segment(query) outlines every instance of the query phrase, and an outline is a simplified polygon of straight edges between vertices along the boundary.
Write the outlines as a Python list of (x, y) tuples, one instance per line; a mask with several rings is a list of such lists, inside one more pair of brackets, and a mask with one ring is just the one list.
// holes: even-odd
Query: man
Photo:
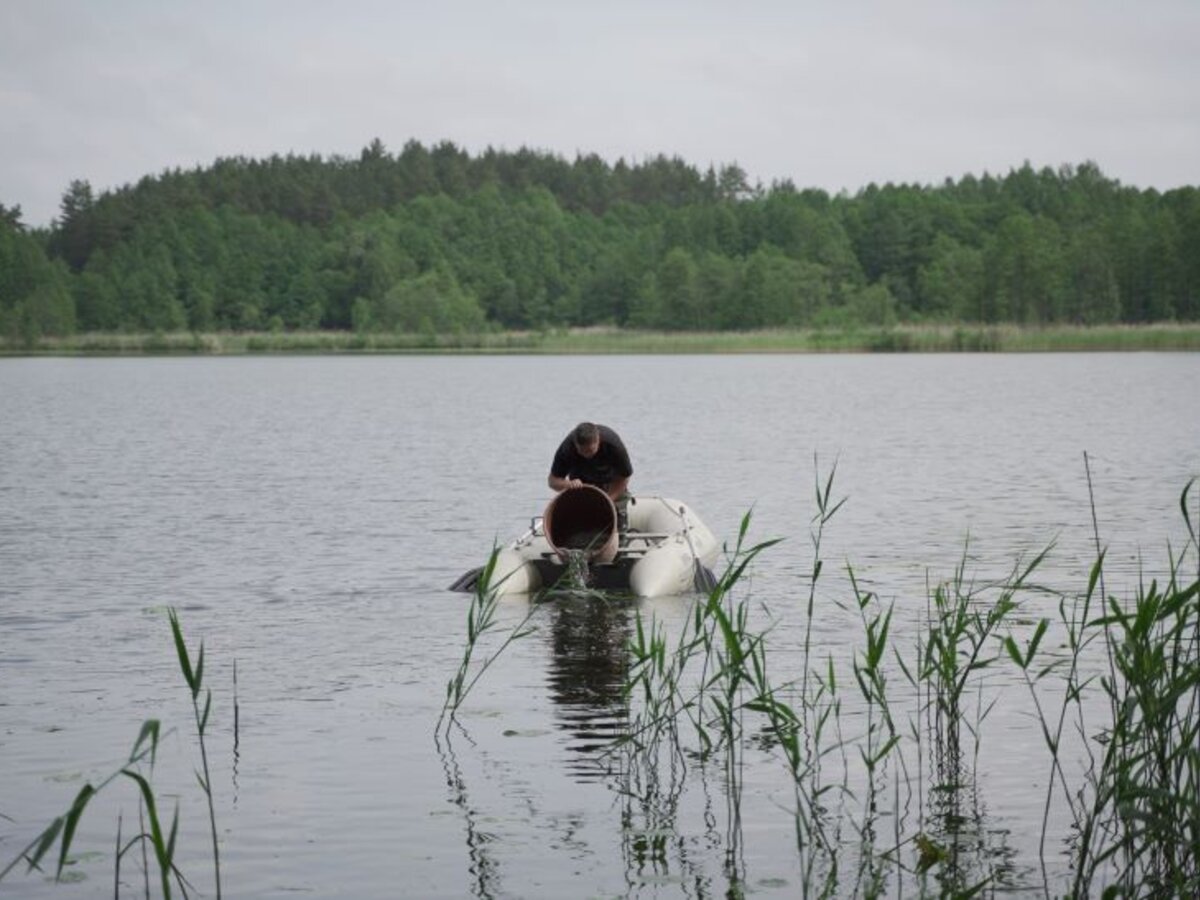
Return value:
[(617, 433), (606, 426), (583, 421), (562, 442), (555, 453), (548, 479), (548, 486), (556, 492), (586, 484), (593, 485), (605, 491), (615, 504), (618, 517), (618, 530), (623, 540), (628, 529), (628, 482), (633, 472), (627, 451)]

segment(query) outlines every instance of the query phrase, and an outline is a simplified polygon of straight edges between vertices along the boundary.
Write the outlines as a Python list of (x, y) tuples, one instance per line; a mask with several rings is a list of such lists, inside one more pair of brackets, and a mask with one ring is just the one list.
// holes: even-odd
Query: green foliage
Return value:
[[(671, 634), (653, 607), (633, 610), (620, 710), (623, 724), (601, 757), (622, 804), (622, 826), (639, 873), (649, 860), (665, 866), (671, 844), (693, 848), (681, 811), (686, 769), (698, 770), (705, 801), (706, 840), (724, 852), (725, 896), (743, 897), (747, 883), (741, 800), (750, 772), (762, 792), (761, 764), (784, 763), (793, 793), (788, 800), (772, 785), (768, 799), (793, 817), (799, 896), (977, 896), (987, 891), (1034, 891), (1037, 877), (1028, 870), (1014, 878), (1011, 849), (991, 847), (979, 799), (990, 791), (978, 774), (984, 723), (1013, 672), (1026, 683), (1047, 753), (1034, 754), (1022, 739), (1012, 744), (1032, 773), (1049, 765), (1040, 851), (1045, 896), (1198, 896), (1200, 876), (1200, 591), (1195, 479), (1178, 499), (1189, 536), (1181, 552), (1171, 551), (1168, 577), (1142, 586), (1129, 602), (1105, 595), (1103, 550), (1096, 535), (1096, 558), (1083, 594), (1065, 594), (1033, 581), (1050, 548), (993, 582), (976, 582), (966, 547), (952, 577), (932, 588), (923, 617), (904, 597), (885, 604), (847, 568), (854, 602), (836, 605), (859, 616), (863, 630), (841, 663), (814, 655), (812, 622), (830, 611), (816, 609), (825, 529), (846, 501), (834, 498), (834, 472), (816, 478), (803, 643), (777, 633), (769, 604), (751, 602), (746, 576), (758, 555), (778, 542), (748, 543), (750, 515), (744, 517), (720, 579), (682, 608), (677, 634)], [(467, 619), (467, 644), (457, 673), (447, 684), (445, 720), (494, 658), (473, 664), (477, 642), (496, 627), (490, 583), (496, 554), (482, 571)], [(708, 793), (709, 776), (716, 772), (725, 802), (723, 838), (716, 832), (720, 812)], [(1061, 622), (1027, 616), (1057, 598)], [(858, 686), (855, 706), (844, 710), (839, 682)], [(1065, 829), (1050, 833), (1050, 807), (1067, 813)], [(915, 655), (896, 638), (917, 625)], [(496, 654), (525, 632), (527, 619), (511, 629)], [(963, 727), (976, 744), (974, 760), (963, 755)], [(794, 679), (779, 680), (781, 655)], [(1047, 707), (1057, 693), (1063, 698), (1057, 716)], [(903, 674), (907, 689), (894, 691), (895, 674)]]
[(467, 613), (466, 628), (466, 640), (462, 658), (454, 675), (447, 683), (445, 700), (435, 730), (441, 731), (444, 721), (448, 727), (456, 718), (457, 711), (480, 678), (512, 643), (533, 634), (536, 629), (530, 624), (539, 607), (531, 604), (521, 621), (506, 632), (497, 649), (479, 662), (474, 661), (482, 640), (500, 628), (497, 618), (500, 601), (499, 587), (504, 579), (496, 580), (495, 572), (500, 553), (499, 547), (493, 549), (486, 564), (478, 570), (471, 602)]
[[(219, 848), (211, 777), (207, 756), (207, 747), (205, 739), (211, 711), (211, 691), (204, 687), (204, 647), (202, 642), (194, 664), (186, 645), (176, 610), (172, 607), (168, 611), (171, 630), (180, 668), (191, 695), (202, 765), (201, 769), (196, 771), (197, 781), (207, 797), (214, 864), (216, 895), (219, 900), (222, 895)], [(130, 775), (138, 782), (147, 798), (155, 840), (156, 851), (160, 844), (157, 827), (153, 813), (152, 795), (146, 780), (135, 774)], [(166, 892), (166, 874), (167, 866), (163, 865), (164, 896)], [(175, 829), (173, 825), (169, 847), (174, 847)], [(202, 690), (204, 694), (203, 709), (199, 703)]]
[[(1011, 636), (1003, 640), (1005, 650), (1022, 673), (1034, 702), (1051, 763), (1042, 825), (1041, 852), (1045, 857), (1049, 815), (1052, 804), (1066, 804), (1075, 836), (1071, 843), (1072, 896), (1091, 896), (1107, 880), (1103, 896), (1195, 896), (1200, 888), (1200, 800), (1195, 786), (1200, 782), (1200, 580), (1183, 568), (1188, 553), (1200, 550), (1200, 535), (1190, 513), (1195, 478), (1184, 487), (1179, 501), (1189, 538), (1181, 555), (1172, 554), (1168, 577), (1141, 584), (1131, 601), (1105, 595), (1104, 583), (1105, 554), (1096, 528), (1097, 556), (1084, 594), (1059, 603), (1059, 614), (1069, 653), (1065, 661), (1052, 650), (1038, 652), (1051, 621), (1043, 617), (1023, 650)], [(1071, 728), (1091, 741), (1081, 784), (1072, 784), (1064, 762), (1064, 744)], [(1064, 670), (1057, 716), (1044, 708), (1038, 683)], [(1084, 674), (1082, 659), (1092, 644), (1103, 646), (1109, 667), (1099, 678)], [(1098, 726), (1087, 721), (1085, 696), (1097, 694), (1106, 703), (1108, 715)]]
[(384, 296), (374, 301), (361, 297), (356, 301), (353, 314), (356, 331), (372, 331), (441, 334), (483, 331), (485, 323), (483, 312), (475, 298), (464, 291), (450, 271), (442, 270), (399, 281), (390, 287)]
[(1027, 164), (1001, 178), (968, 176), (936, 187), (888, 184), (834, 197), (785, 182), (764, 190), (734, 163), (701, 172), (678, 159), (655, 157), (634, 165), (581, 155), (572, 161), (527, 149), (471, 155), (447, 141), (428, 148), (412, 140), (396, 155), (375, 139), (355, 159), (287, 156), (262, 160), (222, 159), (206, 168), (168, 172), (98, 196), (86, 181), (73, 181), (63, 196), (60, 217), (46, 234), (26, 234), (17, 209), (0, 208), (0, 330), (25, 342), (72, 331), (134, 332), (344, 329), (380, 333), (611, 325), (681, 331), (800, 327), (851, 329), (914, 321), (1043, 325), (1196, 320), (1200, 312), (1200, 191), (1190, 186), (1162, 194), (1125, 188), (1092, 165), (1035, 170)]
[(940, 320), (984, 321), (984, 261), (982, 251), (964, 244), (948, 234), (939, 234), (932, 244), (930, 261), (918, 270), (918, 308), (930, 319)]
[(30, 345), (43, 336), (59, 336), (73, 334), (76, 323), (75, 305), (70, 293), (70, 277), (65, 266), (47, 257), (37, 238), (23, 231), (14, 215), (0, 216), (0, 335)]
[[(160, 894), (166, 900), (172, 896), (172, 882), (186, 898), (189, 885), (174, 862), (179, 826), (178, 802), (167, 828), (159, 808), (160, 798), (151, 781), (160, 743), (161, 729), (159, 720), (151, 719), (144, 722), (127, 760), (116, 770), (94, 786), (89, 782), (80, 789), (67, 812), (56, 818), (0, 871), (0, 881), (24, 863), (27, 873), (38, 869), (57, 843), (59, 850), (53, 878), (61, 881), (65, 868), (72, 863), (71, 851), (79, 824), (91, 800), (119, 779), (127, 779), (136, 785), (140, 823), (149, 820), (133, 838), (123, 842), (122, 819), (117, 819), (115, 890), (119, 893), (121, 863), (126, 854), (138, 847), (142, 848), (146, 897), (150, 895), (150, 873), (144, 847), (150, 846), (158, 870)], [(211, 691), (204, 687), (204, 649), (202, 643), (194, 661), (189, 653), (176, 610), (170, 607), (168, 614), (174, 648), (182, 675), (191, 695), (201, 758), (201, 768), (196, 771), (197, 781), (207, 797), (213, 852), (216, 898), (222, 897), (219, 849), (212, 788), (205, 739), (211, 712)]]

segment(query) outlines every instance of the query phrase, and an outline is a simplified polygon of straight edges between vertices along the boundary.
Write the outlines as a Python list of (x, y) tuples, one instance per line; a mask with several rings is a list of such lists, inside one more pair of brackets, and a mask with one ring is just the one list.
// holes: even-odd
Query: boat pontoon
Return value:
[[(500, 548), (488, 587), (502, 594), (532, 593), (567, 585), (573, 563), (586, 562), (588, 588), (624, 592), (643, 597), (710, 591), (715, 582), (711, 569), (720, 551), (714, 536), (692, 509), (676, 500), (658, 496), (639, 496), (628, 501), (628, 526), (624, 535), (618, 533), (616, 508), (605, 492), (596, 487), (586, 486), (564, 490), (553, 498), (542, 516), (533, 519), (528, 530), (509, 545)], [(474, 569), (455, 581), (451, 590), (476, 591), (482, 569)]]

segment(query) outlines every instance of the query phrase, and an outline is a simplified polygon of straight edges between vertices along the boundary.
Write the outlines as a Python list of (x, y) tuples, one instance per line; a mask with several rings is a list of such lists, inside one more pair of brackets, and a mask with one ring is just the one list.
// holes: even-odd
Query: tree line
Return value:
[(633, 165), (581, 154), (572, 160), (528, 149), (471, 155), (448, 141), (428, 148), (413, 140), (395, 155), (376, 139), (356, 158), (308, 156), (221, 159), (209, 167), (169, 171), (96, 196), (87, 181), (72, 181), (50, 228), (28, 229), (18, 209), (0, 205), (0, 334), (15, 338), (87, 332), (336, 329), (440, 333), (598, 325), (674, 330), (884, 326), (897, 322), (1054, 324), (1135, 323), (1200, 319), (1200, 193), (1194, 186), (1163, 192), (1121, 186), (1091, 163), (1036, 170), (1027, 163), (1003, 176), (969, 175), (934, 186), (872, 184), (852, 195), (797, 188), (791, 181), (752, 185), (736, 163), (701, 170), (677, 158), (655, 157)]

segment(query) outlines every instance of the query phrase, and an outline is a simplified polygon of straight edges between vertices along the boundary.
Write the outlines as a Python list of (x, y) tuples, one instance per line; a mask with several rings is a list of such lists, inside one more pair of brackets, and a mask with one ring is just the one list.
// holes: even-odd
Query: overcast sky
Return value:
[(70, 180), (87, 179), (98, 192), (168, 168), (210, 164), (217, 157), (295, 152), (354, 155), (375, 136), (396, 152), (411, 138), (430, 145), (447, 138), (472, 152), (528, 146), (573, 158), (578, 151), (634, 161), (659, 153), (679, 156), (698, 167), (735, 161), (762, 183), (789, 177), (799, 186), (855, 191), (873, 181), (936, 183), (968, 173), (1004, 173), (1028, 160), (1038, 167), (1095, 160), (1108, 176), (1145, 189), (1200, 184), (1200, 0), (1025, 2), (1021, 0), (767, 2), (506, 0), (288, 2), (121, 0), (4, 0), (0, 5), (0, 204), (22, 206), (27, 224), (48, 225)]

